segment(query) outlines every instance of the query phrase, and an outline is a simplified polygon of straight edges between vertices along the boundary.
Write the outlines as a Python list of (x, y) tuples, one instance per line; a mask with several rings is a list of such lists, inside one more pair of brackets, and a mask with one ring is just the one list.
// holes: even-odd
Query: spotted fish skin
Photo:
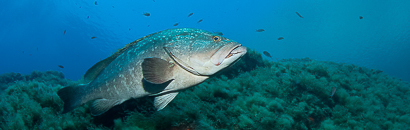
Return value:
[(75, 86), (66, 87), (58, 91), (58, 94), (64, 102), (64, 114), (89, 101), (93, 101), (90, 108), (91, 114), (95, 116), (100, 115), (107, 111), (114, 106), (118, 105), (131, 98), (138, 98), (146, 96), (155, 96), (154, 106), (159, 110), (163, 109), (167, 104), (175, 98), (179, 91), (199, 84), (205, 80), (210, 76), (223, 69), (241, 58), (246, 52), (246, 48), (234, 41), (204, 30), (189, 28), (179, 28), (175, 29), (170, 29), (148, 35), (127, 45), (116, 53), (106, 59), (99, 62), (88, 70), (84, 77), (86, 83)]

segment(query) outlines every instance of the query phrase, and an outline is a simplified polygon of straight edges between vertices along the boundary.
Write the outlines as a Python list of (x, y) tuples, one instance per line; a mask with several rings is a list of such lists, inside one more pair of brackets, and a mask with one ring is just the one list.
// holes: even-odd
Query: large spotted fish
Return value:
[(227, 67), (239, 59), (247, 52), (245, 47), (234, 41), (213, 33), (199, 29), (186, 28), (170, 29), (148, 35), (128, 44), (111, 56), (97, 63), (88, 70), (84, 76), (85, 83), (77, 86), (72, 86), (66, 87), (58, 91), (58, 95), (64, 102), (64, 114), (89, 101), (93, 101), (91, 105), (91, 114), (94, 116), (100, 115), (107, 111), (111, 108), (122, 103), (131, 98), (138, 98), (146, 96), (156, 96), (154, 102), (154, 106), (159, 110), (163, 109), (167, 104), (173, 100), (180, 90), (199, 84), (215, 73)]

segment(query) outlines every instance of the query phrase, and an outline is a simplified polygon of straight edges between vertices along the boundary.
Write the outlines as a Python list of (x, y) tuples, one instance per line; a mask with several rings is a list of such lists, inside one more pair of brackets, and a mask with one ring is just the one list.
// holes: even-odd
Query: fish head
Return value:
[(208, 76), (212, 75), (221, 70), (227, 67), (233, 63), (241, 58), (247, 52), (246, 47), (243, 47), (240, 43), (226, 38), (217, 34), (202, 30), (198, 29), (189, 29), (185, 28), (180, 30), (164, 48), (170, 57), (179, 65), (186, 70), (196, 75)]

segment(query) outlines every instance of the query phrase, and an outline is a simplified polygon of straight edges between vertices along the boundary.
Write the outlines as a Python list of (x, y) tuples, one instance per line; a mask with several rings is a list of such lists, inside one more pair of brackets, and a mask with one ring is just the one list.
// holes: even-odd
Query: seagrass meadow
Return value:
[[(157, 112), (153, 106), (153, 97), (149, 97), (137, 99), (131, 99), (120, 105), (113, 108), (103, 115), (94, 117), (90, 115), (88, 103), (67, 114), (61, 114), (63, 107), (63, 103), (56, 93), (59, 89), (80, 82), (65, 79), (63, 73), (54, 71), (39, 72), (35, 71), (27, 75), (16, 73), (8, 73), (0, 75), (0, 129), (6, 130), (11, 129), (55, 129), (59, 130), (74, 129), (121, 129), (162, 130), (190, 130), (194, 129), (203, 130), (221, 129), (234, 130), (267, 130), (271, 129), (326, 130), (364, 129), (379, 130), (402, 129), (410, 128), (410, 85), (405, 81), (387, 75), (379, 70), (348, 64), (325, 61), (318, 61), (307, 58), (299, 59), (285, 59), (275, 62), (264, 60), (259, 52), (248, 50), (248, 52), (239, 62), (202, 83), (181, 92), (165, 109)], [(337, 89), (331, 98), (332, 88)]]

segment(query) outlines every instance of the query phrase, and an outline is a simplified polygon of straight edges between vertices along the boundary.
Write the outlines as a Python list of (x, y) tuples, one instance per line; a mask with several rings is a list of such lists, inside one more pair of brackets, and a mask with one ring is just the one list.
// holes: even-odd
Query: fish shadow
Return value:
[(131, 98), (133, 99), (128, 100), (123, 103), (112, 108), (103, 114), (98, 116), (94, 117), (93, 123), (97, 125), (101, 125), (105, 127), (112, 128), (114, 127), (114, 120), (120, 118), (124, 121), (125, 117), (130, 116), (133, 112), (137, 112), (142, 114), (146, 117), (149, 117), (153, 115), (157, 111), (153, 104), (154, 104), (154, 98), (156, 97), (152, 97), (146, 96), (148, 97), (136, 98), (138, 99)]

